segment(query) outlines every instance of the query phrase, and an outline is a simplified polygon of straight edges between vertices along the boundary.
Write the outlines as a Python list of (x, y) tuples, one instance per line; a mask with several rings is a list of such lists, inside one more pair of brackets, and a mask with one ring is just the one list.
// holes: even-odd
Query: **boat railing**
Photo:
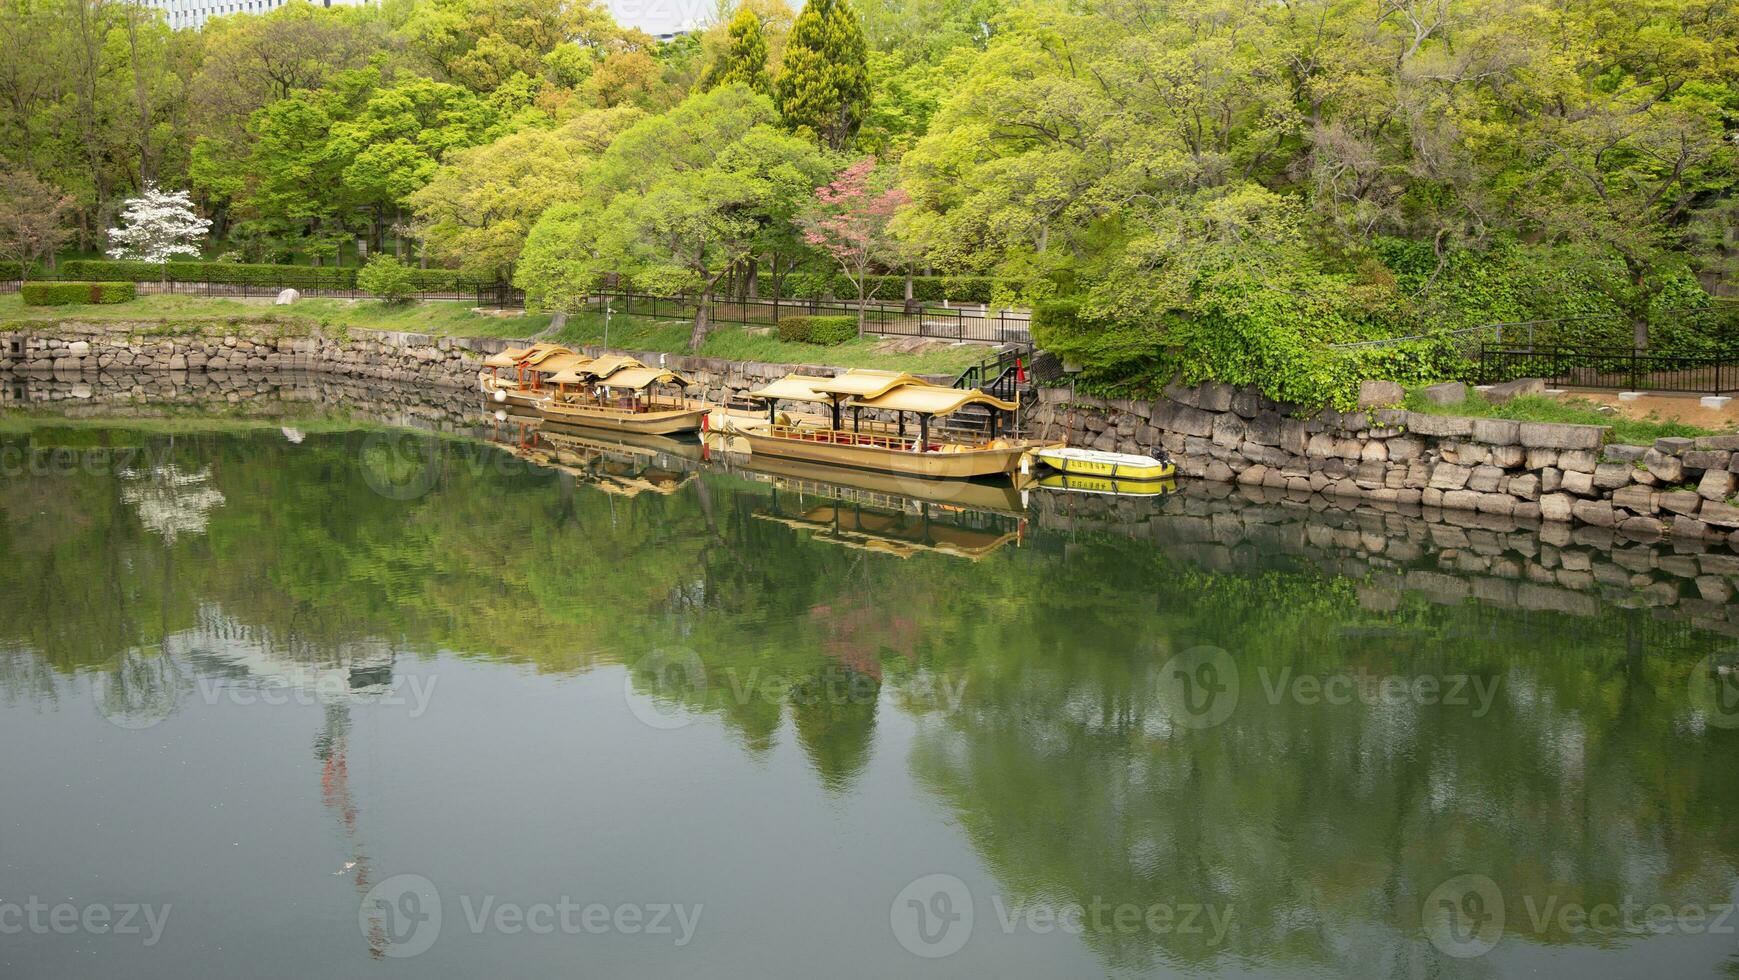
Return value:
[[(824, 426), (814, 426), (775, 424), (766, 427), (763, 432), (773, 437), (834, 445), (876, 448), (904, 452), (911, 452), (919, 439), (916, 434), (907, 435), (897, 432), (891, 424), (883, 422), (864, 422), (861, 428), (845, 429), (834, 429)], [(932, 429), (928, 439), (929, 452), (945, 446), (956, 446), (966, 449), (984, 448), (982, 443), (961, 441)]]

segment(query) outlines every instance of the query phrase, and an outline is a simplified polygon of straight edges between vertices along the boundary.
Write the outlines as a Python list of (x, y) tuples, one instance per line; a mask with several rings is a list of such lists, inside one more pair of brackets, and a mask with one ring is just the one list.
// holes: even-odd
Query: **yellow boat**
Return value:
[(677, 396), (659, 397), (654, 390), (658, 385), (684, 389), (693, 383), (676, 372), (646, 365), (626, 356), (613, 356), (577, 364), (548, 378), (554, 388), (536, 406), (546, 420), (640, 435), (665, 435), (697, 431), (711, 410), (709, 405)]
[(1172, 479), (1144, 480), (1117, 480), (1108, 478), (1060, 473), (1053, 472), (1040, 478), (1037, 484), (1040, 488), (1083, 493), (1129, 496), (1158, 496), (1176, 491), (1176, 481)]
[(550, 376), (593, 361), (589, 357), (558, 344), (540, 343), (523, 348), (508, 348), (486, 359), (478, 377), (480, 390), (496, 402), (523, 408), (533, 408), (548, 394), (547, 383)]
[(1165, 479), (1175, 475), (1175, 464), (1169, 459), (1157, 459), (1153, 457), (1106, 452), (1081, 448), (1055, 447), (1035, 450), (1033, 456), (1036, 461), (1065, 475), (1099, 477), (1119, 481), (1145, 481)]
[[(792, 374), (746, 396), (768, 405), (765, 421), (726, 419), (725, 433), (747, 444), (750, 455), (879, 471), (911, 477), (953, 479), (1013, 475), (1028, 452), (1061, 444), (1002, 436), (996, 433), (1001, 414), (1017, 411), (1019, 403), (1003, 401), (975, 389), (964, 390), (929, 384), (904, 373), (855, 369), (832, 379)], [(931, 422), (951, 415), (972, 404), (987, 408), (989, 430), (975, 437), (932, 431)], [(800, 423), (778, 414), (780, 401), (827, 405), (828, 416), (815, 422)], [(907, 416), (916, 418), (916, 426), (907, 427)], [(849, 429), (842, 413), (851, 410)]]

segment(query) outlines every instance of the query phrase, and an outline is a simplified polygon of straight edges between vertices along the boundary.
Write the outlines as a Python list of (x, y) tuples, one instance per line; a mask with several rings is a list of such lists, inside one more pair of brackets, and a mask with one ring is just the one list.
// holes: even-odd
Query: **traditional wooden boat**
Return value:
[(552, 421), (612, 431), (648, 435), (665, 435), (697, 431), (711, 409), (705, 403), (658, 392), (658, 387), (684, 389), (693, 383), (675, 371), (645, 365), (631, 357), (615, 356), (585, 362), (551, 376), (548, 382), (555, 387), (537, 406), (542, 417)]
[[(768, 405), (766, 421), (752, 424), (730, 423), (729, 433), (747, 443), (751, 454), (879, 471), (920, 478), (967, 478), (1014, 474), (1031, 451), (1062, 444), (998, 435), (1001, 413), (1017, 412), (1019, 403), (1004, 401), (978, 390), (937, 386), (898, 372), (858, 370), (832, 378), (791, 374), (747, 396)], [(986, 407), (987, 429), (982, 433), (932, 431), (932, 422), (974, 405)], [(828, 405), (828, 418), (819, 424), (795, 422), (779, 414), (778, 405), (785, 401)], [(907, 416), (916, 418), (916, 432), (909, 432)], [(848, 429), (843, 414), (849, 410), (852, 418)]]
[(531, 408), (536, 407), (548, 393), (549, 379), (555, 375), (591, 361), (589, 357), (558, 344), (540, 343), (523, 348), (508, 348), (484, 360), (484, 368), (479, 374), (479, 386), (486, 396), (499, 403)]

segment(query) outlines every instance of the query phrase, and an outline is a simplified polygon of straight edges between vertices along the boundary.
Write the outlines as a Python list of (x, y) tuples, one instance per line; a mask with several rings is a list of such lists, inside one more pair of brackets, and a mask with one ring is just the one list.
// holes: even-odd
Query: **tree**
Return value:
[(18, 266), (20, 279), (28, 279), (32, 264), (47, 257), (52, 266), (54, 254), (73, 235), (65, 220), (76, 206), (76, 200), (24, 171), (0, 171), (0, 255)]
[(645, 118), (618, 137), (587, 175), (584, 193), (577, 202), (550, 208), (539, 220), (527, 242), (515, 278), (532, 301), (547, 307), (567, 307), (582, 301), (606, 275), (627, 274), (638, 285), (667, 295), (689, 292), (698, 300), (690, 347), (698, 350), (708, 334), (711, 301), (721, 279), (756, 252), (769, 228), (787, 220), (825, 174), (827, 166), (811, 142), (777, 131), (771, 102), (739, 83), (691, 97), (667, 114)]
[(768, 52), (759, 17), (749, 7), (741, 7), (731, 21), (728, 28), (728, 46), (709, 69), (703, 81), (704, 87), (709, 88), (736, 83), (741, 83), (764, 95), (771, 93), (771, 80), (767, 70)]
[(415, 291), (413, 271), (393, 255), (378, 254), (371, 257), (364, 267), (357, 272), (357, 287), (376, 296), (383, 302), (390, 304), (399, 304), (408, 301)]
[(551, 205), (579, 198), (585, 174), (618, 134), (642, 117), (642, 112), (629, 108), (591, 110), (556, 129), (533, 128), (505, 136), (488, 144), (451, 152), (429, 182), (406, 200), (416, 215), (416, 230), (434, 258), (480, 278), (509, 279), (534, 222)]
[(196, 215), (188, 191), (165, 192), (150, 184), (146, 184), (141, 195), (125, 202), (121, 214), (124, 225), (109, 229), (108, 238), (112, 245), (106, 252), (112, 258), (145, 261), (163, 265), (164, 281), (168, 281), (166, 263), (176, 255), (198, 256), (200, 252), (196, 242), (205, 236), (211, 224), (210, 220)]
[(867, 49), (859, 20), (848, 0), (818, 0), (804, 5), (789, 35), (776, 88), (777, 105), (788, 127), (797, 132), (806, 131), (828, 148), (842, 150), (859, 129), (870, 90), (867, 66)]
[(889, 232), (890, 223), (897, 210), (910, 199), (905, 192), (897, 187), (877, 190), (872, 186), (876, 165), (875, 157), (867, 157), (843, 169), (832, 182), (816, 189), (814, 205), (803, 215), (800, 222), (807, 242), (831, 256), (857, 291), (858, 333), (863, 333), (869, 291), (867, 287), (870, 270), (878, 265), (891, 263), (897, 256), (898, 242)]

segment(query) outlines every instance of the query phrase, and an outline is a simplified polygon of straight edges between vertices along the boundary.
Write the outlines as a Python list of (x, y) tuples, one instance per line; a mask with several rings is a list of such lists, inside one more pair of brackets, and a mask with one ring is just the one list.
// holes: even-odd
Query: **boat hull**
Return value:
[(537, 406), (544, 420), (608, 431), (649, 435), (665, 435), (698, 431), (709, 409), (705, 406), (672, 410), (632, 413), (591, 406), (567, 404), (546, 400)]
[(498, 404), (503, 404), (525, 408), (537, 408), (542, 400), (548, 395), (547, 391), (520, 387), (517, 383), (510, 381), (501, 381), (484, 373), (479, 376), (479, 387), (490, 400)]
[(1052, 443), (1020, 443), (1004, 448), (972, 449), (954, 453), (936, 452), (919, 453), (873, 446), (843, 444), (782, 437), (748, 430), (738, 430), (731, 433), (749, 444), (751, 456), (765, 456), (930, 479), (965, 479), (1014, 474), (1019, 470), (1021, 459), (1035, 449)]
[(1034, 459), (1048, 468), (1066, 475), (1107, 479), (1119, 482), (1161, 480), (1175, 476), (1175, 464), (1167, 460), (1159, 460), (1148, 457), (1063, 448), (1038, 450), (1034, 454)]

